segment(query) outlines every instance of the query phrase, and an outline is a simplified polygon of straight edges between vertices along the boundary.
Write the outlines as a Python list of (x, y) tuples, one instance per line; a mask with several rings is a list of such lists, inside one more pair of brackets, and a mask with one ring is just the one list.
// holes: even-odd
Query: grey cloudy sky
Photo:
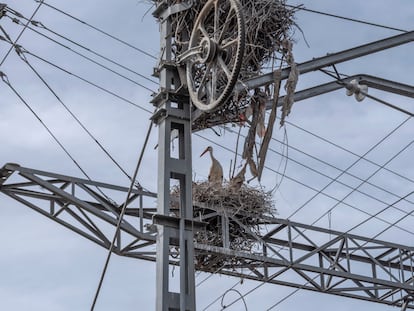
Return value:
[[(60, 311), (89, 310), (107, 252), (101, 248), (0, 193), (0, 310)], [(302, 163), (333, 178), (341, 172), (331, 166), (345, 169), (358, 158), (354, 154), (362, 155), (405, 120), (408, 116), (369, 99), (359, 103), (341, 90), (295, 103), (286, 131), (290, 148), (286, 176), (274, 196), (275, 204), (281, 218), (287, 217), (316, 193), (293, 180), (321, 190), (330, 180), (298, 164)], [(28, 57), (30, 62), (50, 84), (53, 89), (128, 172), (132, 174), (149, 122), (148, 113), (84, 83), (34, 58)], [(79, 127), (28, 67), (13, 51), (0, 69), (94, 180), (128, 186), (128, 180)], [(81, 173), (61, 150), (35, 118), (4, 83), (0, 83), (0, 165), (10, 162), (37, 169), (82, 177)], [(85, 0), (60, 1), (51, 0), (47, 2), (156, 56), (159, 49), (158, 25), (152, 17), (150, 1), (136, 0), (111, 1)], [(309, 46), (305, 44), (301, 33), (296, 30), (294, 52), (297, 63), (394, 35), (401, 32), (338, 19), (299, 10), (295, 20), (303, 31)], [(96, 310), (153, 310), (155, 305), (155, 264), (113, 255)], [(18, 43), (26, 49), (108, 89), (151, 111), (151, 91), (114, 75), (27, 29)], [(49, 28), (147, 77), (151, 77), (155, 60), (113, 40), (43, 5), (35, 17)], [(414, 2), (410, 0), (343, 1), (305, 0), (288, 4), (302, 3), (308, 8), (368, 21), (412, 31), (414, 16)], [(411, 43), (337, 65), (338, 71), (346, 75), (367, 74), (412, 85), (414, 45)], [(395, 310), (391, 307), (301, 290), (272, 310), (332, 310)], [(233, 155), (220, 146), (235, 146), (236, 135), (219, 128), (221, 138), (207, 130), (193, 137), (195, 179), (204, 179), (208, 175), (209, 159), (197, 157), (210, 142), (203, 138), (215, 139), (214, 151), (227, 172)], [(381, 166), (413, 140), (414, 123), (411, 118), (383, 143), (365, 157)], [(249, 310), (266, 310), (292, 292), (291, 288), (265, 285), (245, 297)], [(323, 217), (316, 225), (346, 231), (368, 217), (344, 204), (340, 204), (329, 217)], [(222, 276), (213, 276), (197, 288), (197, 306), (201, 310), (239, 280)], [(286, 161), (277, 153), (285, 152), (280, 142), (272, 141), (267, 165), (274, 170), (264, 170), (263, 186), (270, 190), (280, 182)], [(402, 197), (414, 189), (414, 184), (382, 169), (368, 181)], [(153, 131), (138, 180), (148, 189), (156, 192), (156, 131)], [(319, 195), (291, 219), (310, 224), (336, 203), (323, 195)], [(385, 167), (414, 181), (414, 146), (410, 146)], [(344, 201), (373, 214), (385, 206), (358, 194), (353, 194)], [(370, 89), (370, 94), (413, 112), (413, 99)], [(11, 8), (29, 18), (39, 4), (33, 0), (2, 0)], [(322, 73), (316, 72), (300, 76), (298, 90), (333, 80)], [(378, 238), (412, 246), (412, 236), (400, 230), (392, 229)], [(372, 220), (352, 232), (372, 237), (385, 228), (387, 224)], [(361, 161), (348, 172), (365, 179), (377, 169), (371, 162)], [(0, 24), (14, 40), (22, 28), (3, 16)], [(335, 182), (324, 193), (340, 199), (351, 191)], [(360, 189), (391, 204), (396, 198), (365, 185)], [(121, 69), (126, 76), (155, 91), (158, 85)], [(246, 281), (236, 287), (242, 294), (258, 284)], [(357, 180), (344, 176), (339, 180), (353, 187), (359, 185)], [(400, 215), (388, 211), (381, 216), (388, 221), (395, 221)], [(333, 142), (354, 153), (344, 151), (316, 137), (309, 132)], [(10, 46), (0, 40), (0, 60), (6, 53)], [(408, 212), (414, 210), (413, 204), (403, 202), (398, 206)], [(275, 130), (274, 138), (283, 142), (284, 130)], [(410, 217), (399, 225), (410, 230), (413, 221)], [(328, 166), (297, 151), (303, 151), (332, 165)], [(242, 310), (243, 305), (239, 302), (228, 310)], [(207, 310), (220, 310), (219, 301)], [(196, 282), (203, 280), (207, 274), (197, 274)], [(236, 298), (235, 293), (229, 293), (226, 302)], [(84, 52), (78, 47), (71, 45), (74, 49)]]

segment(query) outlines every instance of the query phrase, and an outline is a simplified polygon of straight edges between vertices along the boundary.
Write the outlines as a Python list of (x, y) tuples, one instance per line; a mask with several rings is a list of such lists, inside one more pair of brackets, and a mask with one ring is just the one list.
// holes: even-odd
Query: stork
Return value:
[(210, 152), (211, 160), (212, 160), (212, 164), (210, 168), (209, 176), (208, 177), (208, 181), (212, 184), (217, 186), (221, 186), (222, 185), (223, 177), (223, 170), (221, 165), (218, 161), (213, 155), (213, 148), (209, 145), (200, 156), (201, 157), (208, 151)]

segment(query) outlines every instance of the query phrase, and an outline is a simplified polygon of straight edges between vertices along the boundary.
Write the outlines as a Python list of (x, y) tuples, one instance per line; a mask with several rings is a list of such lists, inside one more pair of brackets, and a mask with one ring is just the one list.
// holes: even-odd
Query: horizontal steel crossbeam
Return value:
[[(271, 217), (263, 217), (262, 222), (269, 229), (266, 234), (256, 234), (245, 228), (245, 238), (255, 242), (255, 252), (240, 251), (217, 245), (195, 244), (196, 257), (208, 255), (216, 263), (220, 262), (219, 266), (197, 264), (197, 270), (217, 273), (269, 283), (364, 300), (410, 309), (414, 309), (414, 305), (411, 300), (414, 295), (414, 248), (402, 245), (298, 223)], [(6, 164), (0, 171), (0, 192), (27, 206), (99, 245), (108, 249), (112, 239), (113, 229), (108, 231), (108, 224), (115, 227), (121, 204), (117, 204), (103, 196), (99, 191), (123, 198), (128, 188), (20, 167), (16, 164)], [(134, 198), (129, 201), (127, 207), (127, 215), (121, 226), (120, 236), (113, 251), (119, 255), (152, 261), (156, 261), (156, 254), (154, 249), (157, 231), (152, 219), (156, 214), (155, 207), (143, 207), (148, 199), (154, 204), (155, 193), (134, 189)], [(170, 263), (175, 265), (179, 264), (179, 250), (171, 247)], [(224, 217), (218, 208), (210, 207), (211, 212), (204, 222), (215, 217)], [(225, 221), (243, 225), (237, 216), (232, 216)], [(171, 246), (177, 245), (177, 239), (171, 239)]]
[[(302, 74), (318, 70), (323, 68), (329, 66), (347, 61), (374, 53), (408, 43), (414, 41), (414, 30), (406, 33), (394, 36), (381, 40), (349, 49), (334, 53), (305, 62), (297, 65), (298, 71)], [(245, 89), (245, 88), (252, 89), (273, 83), (274, 79), (273, 72), (244, 81), (238, 87), (238, 91)], [(282, 70), (281, 75), (281, 79), (286, 79), (288, 76), (290, 71), (290, 67)]]

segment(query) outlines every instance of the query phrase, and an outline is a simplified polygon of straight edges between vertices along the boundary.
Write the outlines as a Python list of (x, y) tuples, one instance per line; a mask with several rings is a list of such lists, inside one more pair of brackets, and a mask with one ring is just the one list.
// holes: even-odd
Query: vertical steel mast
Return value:
[[(172, 49), (173, 39), (171, 28), (171, 20), (170, 16), (171, 8), (165, 1), (158, 1), (154, 16), (159, 19), (161, 39), (160, 43), (161, 53), (159, 66), (156, 71), (159, 76), (159, 92), (153, 100), (156, 110), (152, 120), (158, 125), (159, 130), (158, 161), (158, 200), (156, 224), (158, 229), (157, 240), (156, 281), (156, 311), (179, 310), (195, 310), (194, 252), (193, 233), (190, 219), (193, 215), (192, 200), (192, 169), (190, 104), (188, 96), (178, 95), (181, 84), (173, 59)], [(177, 245), (179, 250), (180, 274), (180, 287), (179, 294), (170, 290), (171, 285), (169, 269), (171, 244)], [(171, 202), (171, 186), (173, 182), (179, 186), (178, 212), (172, 213)], [(175, 137), (178, 132), (176, 144), (177, 150), (172, 149), (171, 140), (173, 131)]]

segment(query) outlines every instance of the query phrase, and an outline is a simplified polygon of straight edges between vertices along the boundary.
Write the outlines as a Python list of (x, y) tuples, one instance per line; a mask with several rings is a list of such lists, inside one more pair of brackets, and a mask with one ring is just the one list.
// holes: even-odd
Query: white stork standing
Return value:
[(212, 158), (212, 163), (209, 174), (208, 179), (208, 181), (212, 184), (217, 186), (221, 186), (223, 181), (223, 170), (221, 165), (218, 161), (213, 155), (213, 148), (209, 145), (200, 156), (201, 157), (208, 151), (210, 152), (211, 160)]

